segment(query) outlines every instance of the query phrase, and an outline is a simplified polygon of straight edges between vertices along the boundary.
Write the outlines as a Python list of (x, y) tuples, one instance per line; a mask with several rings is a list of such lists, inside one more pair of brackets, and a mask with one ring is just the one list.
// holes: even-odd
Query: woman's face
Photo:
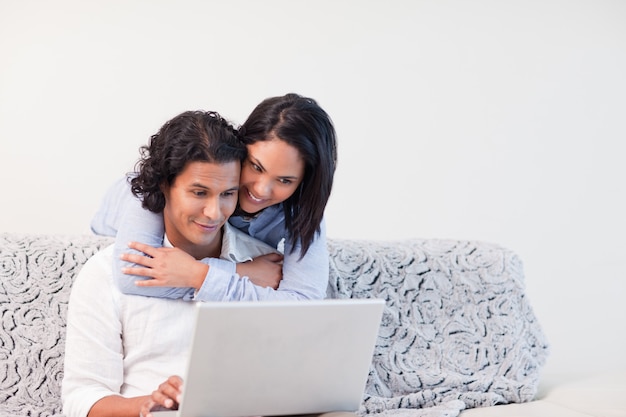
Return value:
[(268, 140), (259, 141), (247, 146), (248, 156), (243, 164), (241, 172), (239, 196), (239, 205), (242, 210), (248, 213), (253, 214), (258, 212), (269, 206), (283, 202), (293, 194), (303, 179), (305, 168), (305, 164), (297, 149), (280, 139), (274, 137)]

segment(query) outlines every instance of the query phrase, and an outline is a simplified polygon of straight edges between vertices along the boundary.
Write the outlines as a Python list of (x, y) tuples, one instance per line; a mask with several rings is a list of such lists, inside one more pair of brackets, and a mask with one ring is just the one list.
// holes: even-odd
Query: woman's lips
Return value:
[(254, 196), (248, 189), (246, 190), (249, 197), (253, 202), (257, 203), (261, 203), (265, 200)]

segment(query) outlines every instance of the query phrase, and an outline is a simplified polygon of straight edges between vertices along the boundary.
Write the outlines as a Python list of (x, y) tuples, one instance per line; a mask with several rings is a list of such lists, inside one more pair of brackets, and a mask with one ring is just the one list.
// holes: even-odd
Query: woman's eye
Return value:
[(285, 185), (289, 185), (292, 184), (292, 180), (286, 179), (280, 179), (280, 182)]

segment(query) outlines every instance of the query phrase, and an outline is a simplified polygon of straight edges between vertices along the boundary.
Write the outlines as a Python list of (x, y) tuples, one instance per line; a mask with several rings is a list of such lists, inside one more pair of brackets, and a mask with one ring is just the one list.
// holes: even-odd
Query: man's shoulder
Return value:
[(86, 295), (92, 296), (102, 296), (111, 286), (112, 281), (113, 257), (113, 244), (97, 252), (87, 260), (74, 280), (72, 287), (72, 297), (78, 296), (83, 297)]
[(102, 274), (111, 274), (113, 265), (112, 263), (114, 251), (114, 244), (111, 244), (92, 255), (82, 267), (76, 279), (78, 280), (81, 276), (95, 274), (95, 273)]
[(95, 253), (89, 258), (87, 262), (97, 262), (100, 260), (112, 259), (115, 245), (113, 243), (101, 249)]

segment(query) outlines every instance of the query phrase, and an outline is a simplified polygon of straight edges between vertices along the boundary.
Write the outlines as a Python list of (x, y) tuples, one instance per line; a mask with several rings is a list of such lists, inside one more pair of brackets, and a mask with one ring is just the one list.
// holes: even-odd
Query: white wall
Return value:
[(339, 135), (340, 166), (327, 214), (329, 236), (374, 239), (430, 237), (488, 240), (517, 250), (525, 264), (529, 297), (552, 343), (553, 351), (548, 368), (556, 371), (594, 360), (596, 368), (626, 367), (624, 331), (626, 283), (626, 204), (624, 200), (626, 118), (626, 2), (603, 0), (523, 1), (479, 0), (401, 1), (327, 0), (305, 1), (101, 0), (0, 0), (0, 174), (4, 184), (1, 200), (0, 232), (88, 233), (88, 223), (107, 185), (134, 166), (138, 148), (166, 120), (186, 109), (215, 109), (239, 124), (262, 98), (293, 91), (314, 97), (333, 116)]

